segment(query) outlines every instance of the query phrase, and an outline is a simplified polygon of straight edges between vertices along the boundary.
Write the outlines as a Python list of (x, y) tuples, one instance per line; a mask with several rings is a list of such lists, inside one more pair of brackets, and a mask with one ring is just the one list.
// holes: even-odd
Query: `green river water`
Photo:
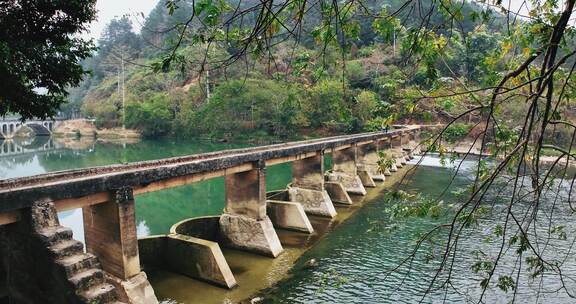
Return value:
[[(454, 282), (458, 283), (458, 291), (434, 292), (422, 300), (422, 293), (431, 278), (431, 271), (436, 266), (417, 258), (411, 265), (389, 275), (388, 271), (409, 254), (419, 235), (446, 219), (425, 217), (390, 220), (386, 203), (380, 196), (393, 184), (392, 178), (386, 186), (371, 190), (365, 199), (355, 197), (356, 206), (346, 208), (338, 207), (339, 217), (333, 221), (316, 218), (311, 219), (318, 233), (312, 236), (278, 231), (286, 252), (276, 260), (227, 249), (225, 255), (241, 287), (229, 291), (180, 276), (155, 270), (147, 271), (158, 297), (166, 303), (227, 303), (259, 297), (265, 303), (414, 303), (421, 301), (425, 303), (464, 303), (478, 295), (480, 278), (469, 270), (473, 250), (481, 248), (489, 254), (494, 254), (489, 242), (484, 241), (491, 230), (472, 231), (460, 243), (469, 255), (464, 254), (457, 259), (460, 263), (454, 267)], [(247, 146), (243, 144), (215, 143), (202, 141), (149, 140), (128, 144), (89, 142), (58, 142), (43, 137), (28, 141), (0, 143), (0, 151), (15, 151), (0, 156), (0, 179), (28, 176), (53, 171), (164, 158)], [(185, 186), (138, 196), (136, 216), (138, 236), (143, 236), (167, 233), (174, 223), (190, 217), (221, 214), (224, 202), (224, 183), (222, 177)], [(448, 204), (456, 200), (450, 191), (443, 191), (451, 178), (451, 171), (439, 165), (438, 159), (431, 157), (424, 160), (422, 166), (398, 187), (410, 193), (423, 193), (432, 197), (443, 195), (442, 199)], [(556, 292), (557, 284), (553, 278), (531, 281), (523, 276), (527, 284), (519, 289), (516, 298), (521, 303), (574, 303), (562, 292)], [(267, 168), (267, 190), (283, 189), (291, 178), (290, 164), (284, 164)], [(76, 239), (82, 240), (83, 232), (81, 210), (60, 213), (61, 224), (72, 228)], [(495, 288), (488, 288), (485, 303), (508, 303), (512, 296)], [(467, 169), (471, 169), (471, 163), (465, 162), (461, 173), (454, 182), (454, 188), (469, 183)], [(576, 273), (574, 260), (564, 266), (567, 273)], [(489, 228), (497, 214), (482, 220)], [(318, 265), (312, 268), (306, 265), (310, 259), (315, 259)], [(569, 224), (566, 230), (570, 233), (576, 232), (575, 226)], [(571, 250), (568, 243), (563, 247), (554, 249), (560, 251)], [(569, 222), (568, 212), (559, 219)], [(545, 291), (536, 297), (538, 287)], [(503, 261), (512, 267), (515, 261)]]

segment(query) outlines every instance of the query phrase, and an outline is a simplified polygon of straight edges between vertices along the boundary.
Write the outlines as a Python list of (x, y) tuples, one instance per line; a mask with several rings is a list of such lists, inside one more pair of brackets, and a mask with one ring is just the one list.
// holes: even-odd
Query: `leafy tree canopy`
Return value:
[(22, 0), (0, 0), (0, 115), (11, 113), (18, 113), (24, 118), (40, 117), (42, 118), (55, 115), (60, 105), (65, 101), (67, 87), (78, 85), (85, 73), (79, 62), (89, 56), (94, 49), (93, 42), (84, 40), (77, 35), (86, 30), (86, 25), (95, 19), (96, 10), (95, 6), (96, 0), (64, 0), (44, 1)]

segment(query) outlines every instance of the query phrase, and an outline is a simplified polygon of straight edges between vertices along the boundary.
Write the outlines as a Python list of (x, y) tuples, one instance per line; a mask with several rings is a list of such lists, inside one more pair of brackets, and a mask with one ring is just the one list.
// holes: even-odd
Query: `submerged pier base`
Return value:
[(301, 204), (305, 212), (309, 214), (333, 218), (337, 214), (330, 196), (325, 187), (324, 174), (324, 151), (320, 151), (314, 156), (292, 161), (292, 182), (288, 187), (289, 200)]
[(342, 204), (348, 205), (352, 205), (353, 203), (352, 199), (351, 198), (344, 187), (342, 183), (334, 181), (325, 181), (325, 182), (324, 186), (332, 201), (332, 202)]
[(256, 253), (272, 257), (277, 257), (283, 250), (282, 246), (275, 231), (271, 220), (267, 217), (260, 220), (244, 216), (229, 214), (223, 214), (220, 218), (220, 231), (222, 235), (222, 243), (224, 246), (238, 249)]
[(267, 200), (267, 213), (273, 224), (277, 228), (297, 231), (309, 233), (312, 233), (314, 230), (308, 218), (305, 213), (304, 209), (300, 203), (282, 201), (272, 200)]
[(253, 162), (253, 169), (248, 171), (230, 174), (225, 176), (226, 199), (225, 202), (225, 213), (219, 218), (219, 227), (223, 245), (229, 247), (235, 248), (274, 257), (278, 256), (283, 250), (282, 246), (274, 229), (272, 223), (267, 215), (266, 197), (265, 162), (263, 161)]
[(360, 195), (364, 196), (367, 193), (362, 182), (362, 181), (358, 175), (357, 162), (357, 148), (355, 144), (349, 147), (339, 150), (333, 151), (332, 155), (333, 165), (333, 170), (327, 173), (326, 179), (331, 182), (340, 182), (348, 193)]

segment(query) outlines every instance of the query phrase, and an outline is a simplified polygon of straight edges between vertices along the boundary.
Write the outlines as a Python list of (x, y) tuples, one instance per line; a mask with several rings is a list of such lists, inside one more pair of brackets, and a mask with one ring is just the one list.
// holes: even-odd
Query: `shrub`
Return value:
[(444, 131), (443, 137), (448, 143), (452, 143), (452, 144), (463, 138), (468, 134), (471, 129), (471, 126), (466, 124), (460, 123), (455, 123), (451, 125)]
[(246, 79), (246, 81), (240, 80), (233, 80), (225, 82), (216, 87), (209, 101), (203, 105), (190, 117), (181, 117), (192, 121), (184, 124), (195, 126), (195, 131), (202, 133), (208, 133), (214, 136), (220, 136), (224, 134), (237, 134), (247, 130), (265, 130), (267, 134), (274, 136), (285, 136), (292, 135), (297, 129), (307, 125), (307, 120), (303, 113), (301, 105), (303, 93), (301, 87), (272, 80)]
[(379, 104), (378, 96), (373, 92), (364, 90), (359, 93), (356, 97), (355, 113), (357, 118), (359, 119), (362, 126), (374, 117), (378, 108)]
[(166, 93), (156, 93), (152, 98), (141, 103), (131, 103), (126, 106), (126, 126), (130, 128), (134, 128), (142, 131), (142, 134), (147, 137), (167, 135), (171, 130), (173, 115), (170, 110), (170, 96)]

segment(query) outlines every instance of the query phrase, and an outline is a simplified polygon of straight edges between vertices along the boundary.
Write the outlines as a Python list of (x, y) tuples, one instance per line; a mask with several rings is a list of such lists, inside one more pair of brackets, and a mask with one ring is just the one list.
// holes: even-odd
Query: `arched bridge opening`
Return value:
[(50, 136), (51, 133), (50, 128), (47, 124), (37, 123), (28, 123), (30, 124), (26, 124), (26, 126), (33, 130), (36, 135), (39, 136)]

